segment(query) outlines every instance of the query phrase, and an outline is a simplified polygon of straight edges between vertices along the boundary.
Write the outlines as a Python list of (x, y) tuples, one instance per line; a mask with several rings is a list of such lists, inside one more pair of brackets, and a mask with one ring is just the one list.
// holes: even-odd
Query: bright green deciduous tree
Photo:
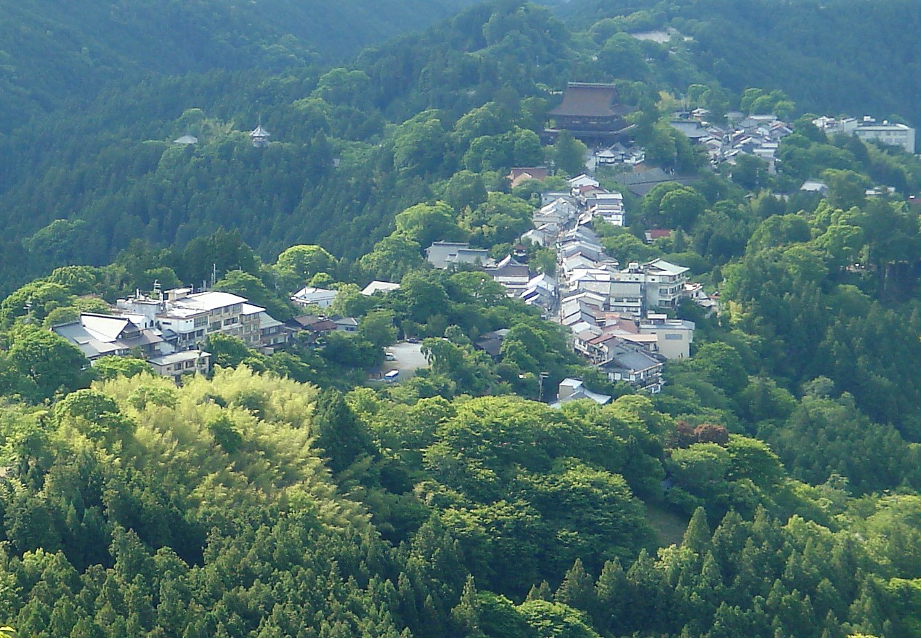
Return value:
[(19, 372), (32, 380), (36, 385), (38, 396), (33, 399), (50, 398), (58, 391), (72, 391), (87, 383), (89, 374), (86, 370), (88, 362), (79, 349), (53, 332), (25, 324), (11, 331), (12, 344), (9, 350), (10, 360)]
[(585, 144), (574, 138), (569, 131), (561, 131), (554, 145), (554, 160), (557, 168), (564, 173), (574, 176), (585, 172), (588, 149)]

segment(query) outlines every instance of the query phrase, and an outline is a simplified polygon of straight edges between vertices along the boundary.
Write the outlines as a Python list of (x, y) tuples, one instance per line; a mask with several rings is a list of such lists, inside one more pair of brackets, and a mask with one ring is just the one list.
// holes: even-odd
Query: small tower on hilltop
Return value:
[(254, 147), (260, 148), (268, 146), (270, 133), (261, 126), (261, 117), (257, 127), (249, 134)]

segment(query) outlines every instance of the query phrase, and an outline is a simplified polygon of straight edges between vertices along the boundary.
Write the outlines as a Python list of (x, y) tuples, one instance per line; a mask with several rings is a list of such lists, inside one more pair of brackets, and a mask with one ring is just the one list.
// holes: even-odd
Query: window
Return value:
[(215, 331), (220, 330), (221, 326), (221, 322), (219, 321), (215, 321), (217, 322), (212, 322), (209, 326), (209, 331)]
[(238, 318), (234, 317), (233, 318), (225, 319), (223, 323), (225, 327), (237, 323), (237, 319)]
[(665, 335), (665, 339), (668, 340), (682, 340), (683, 338), (682, 334), (668, 333), (666, 334)]
[(198, 328), (206, 326), (208, 322), (207, 316), (203, 316), (198, 317), (194, 318), (194, 328)]

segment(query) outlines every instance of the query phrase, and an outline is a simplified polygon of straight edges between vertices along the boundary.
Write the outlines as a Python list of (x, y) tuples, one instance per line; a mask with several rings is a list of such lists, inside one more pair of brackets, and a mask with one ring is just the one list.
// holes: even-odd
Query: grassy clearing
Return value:
[(656, 532), (660, 547), (681, 543), (688, 523), (686, 519), (667, 510), (658, 505), (646, 503), (646, 509), (647, 519)]

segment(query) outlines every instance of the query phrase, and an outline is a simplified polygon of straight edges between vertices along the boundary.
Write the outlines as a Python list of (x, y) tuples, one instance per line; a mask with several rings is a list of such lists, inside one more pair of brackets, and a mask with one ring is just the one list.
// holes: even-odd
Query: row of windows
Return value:
[(164, 370), (168, 372), (172, 370), (177, 371), (181, 371), (184, 369), (192, 369), (196, 367), (196, 360), (188, 360), (186, 361), (177, 363), (173, 365), (167, 365)]

